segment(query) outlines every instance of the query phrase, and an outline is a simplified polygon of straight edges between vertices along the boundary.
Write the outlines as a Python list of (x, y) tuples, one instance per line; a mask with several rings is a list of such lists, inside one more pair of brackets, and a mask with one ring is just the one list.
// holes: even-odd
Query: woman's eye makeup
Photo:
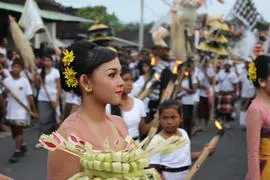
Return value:
[(116, 74), (114, 71), (112, 74), (111, 72), (108, 76), (112, 78), (113, 78), (117, 75)]

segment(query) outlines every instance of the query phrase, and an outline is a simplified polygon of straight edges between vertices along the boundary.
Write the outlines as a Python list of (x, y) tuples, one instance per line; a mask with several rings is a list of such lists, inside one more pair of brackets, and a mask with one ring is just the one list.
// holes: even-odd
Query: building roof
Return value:
[[(94, 21), (89, 19), (87, 19), (72, 15), (60, 12), (58, 12), (50, 10), (40, 9), (40, 16), (45, 19), (50, 20), (56, 21), (71, 22), (89, 23), (94, 23)], [(0, 9), (22, 13), (24, 8), (24, 5), (18, 4), (9, 3), (1, 1), (0, 2)]]
[(123, 46), (132, 46), (139, 47), (139, 44), (134, 42), (130, 41), (117, 37), (112, 37), (113, 43), (114, 45)]

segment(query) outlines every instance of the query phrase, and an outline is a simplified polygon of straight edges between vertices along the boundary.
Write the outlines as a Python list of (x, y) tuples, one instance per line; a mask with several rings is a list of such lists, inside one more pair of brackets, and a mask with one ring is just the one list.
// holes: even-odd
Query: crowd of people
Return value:
[[(221, 56), (211, 59), (205, 57), (198, 53), (181, 62), (170, 59), (170, 48), (156, 45), (150, 50), (119, 50), (98, 46), (85, 40), (76, 42), (67, 48), (62, 50), (62, 57), (49, 47), (41, 51), (36, 62), (37, 69), (26, 69), (24, 61), (15, 50), (9, 49), (7, 40), (2, 38), (0, 44), (0, 125), (1, 131), (11, 131), (15, 144), (15, 150), (9, 160), (12, 163), (19, 162), (27, 151), (27, 147), (23, 135), (23, 129), (34, 124), (38, 124), (39, 134), (50, 134), (56, 130), (65, 136), (74, 133), (83, 139), (89, 142), (97, 149), (104, 149), (103, 141), (107, 140), (115, 150), (120, 149), (124, 146), (124, 137), (128, 134), (139, 143), (147, 135), (151, 127), (159, 127), (159, 132), (151, 141), (161, 141), (173, 135), (178, 135), (188, 140), (187, 144), (182, 148), (167, 156), (155, 156), (150, 159), (151, 166), (155, 167), (166, 179), (180, 179), (185, 177), (192, 162), (200, 156), (200, 152), (191, 152), (190, 143), (191, 137), (201, 131), (209, 131), (211, 120), (216, 119), (221, 120), (225, 128), (232, 128), (232, 122), (240, 120), (240, 125), (245, 129), (245, 113), (258, 91), (257, 96), (248, 112), (247, 124), (248, 150), (250, 156), (249, 167), (255, 170), (249, 173), (250, 179), (256, 179), (259, 175), (259, 158), (258, 153), (260, 138), (265, 138), (264, 147), (268, 148), (267, 144), (269, 117), (267, 113), (269, 94), (269, 67), (270, 57), (261, 55), (255, 62), (256, 74), (254, 81), (250, 77), (250, 63), (242, 60), (241, 57), (233, 56), (229, 58)], [(49, 158), (48, 175), (49, 179), (58, 179), (67, 178), (80, 171), (80, 163), (77, 158), (61, 152), (49, 152)], [(171, 99), (163, 100), (163, 96), (167, 91), (171, 81), (175, 85)], [(34, 148), (40, 148), (38, 141)], [(178, 72), (183, 72), (181, 76), (177, 76)], [(176, 76), (174, 70), (177, 66)], [(254, 119), (262, 123), (256, 123)], [(261, 129), (263, 133), (259, 137)], [(63, 163), (71, 161), (75, 163)], [(68, 61), (67, 57), (73, 60)]]

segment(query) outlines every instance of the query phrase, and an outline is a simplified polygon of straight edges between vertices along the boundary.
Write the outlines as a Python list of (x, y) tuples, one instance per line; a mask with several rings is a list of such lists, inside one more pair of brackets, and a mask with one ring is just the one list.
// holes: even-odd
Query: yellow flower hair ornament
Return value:
[(71, 51), (66, 50), (62, 53), (64, 54), (63, 62), (65, 67), (70, 65), (74, 60), (75, 58), (74, 53), (71, 49)]
[(77, 71), (76, 73), (72, 67), (67, 67), (73, 62), (75, 58), (74, 53), (71, 49), (71, 51), (66, 50), (63, 52), (64, 56), (63, 61), (62, 59), (65, 68), (63, 73), (65, 80), (66, 85), (70, 88), (76, 88), (78, 85), (79, 84), (77, 79), (76, 78)]
[(256, 81), (257, 77), (257, 69), (254, 62), (250, 63), (249, 64), (248, 72), (249, 80), (254, 81)]
[(73, 68), (66, 67), (64, 72), (63, 72), (65, 80), (66, 83), (69, 88), (71, 87), (73, 88), (77, 87), (78, 83), (78, 79), (77, 81), (76, 76), (77, 72), (74, 71)]

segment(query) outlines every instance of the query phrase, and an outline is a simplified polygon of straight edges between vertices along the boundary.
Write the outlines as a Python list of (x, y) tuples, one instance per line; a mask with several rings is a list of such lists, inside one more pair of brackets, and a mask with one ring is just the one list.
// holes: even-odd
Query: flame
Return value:
[(217, 120), (215, 120), (214, 123), (215, 127), (219, 130), (222, 130), (223, 128), (221, 123)]
[(182, 60), (178, 60), (177, 59), (176, 64), (179, 65), (183, 64), (183, 61)]
[(179, 73), (178, 72), (178, 65), (176, 64), (173, 69), (172, 73), (175, 74)]
[(157, 73), (157, 71), (154, 75), (154, 79), (159, 81), (160, 79), (160, 75), (161, 77), (160, 73)]
[(184, 74), (184, 76), (189, 76), (189, 72), (187, 71), (185, 71)]
[(154, 56), (151, 57), (151, 63), (150, 61), (151, 66), (154, 66), (156, 64), (156, 60)]
[(177, 60), (173, 68), (172, 73), (174, 74), (178, 74), (178, 69), (179, 65), (183, 64), (183, 61), (179, 60)]

